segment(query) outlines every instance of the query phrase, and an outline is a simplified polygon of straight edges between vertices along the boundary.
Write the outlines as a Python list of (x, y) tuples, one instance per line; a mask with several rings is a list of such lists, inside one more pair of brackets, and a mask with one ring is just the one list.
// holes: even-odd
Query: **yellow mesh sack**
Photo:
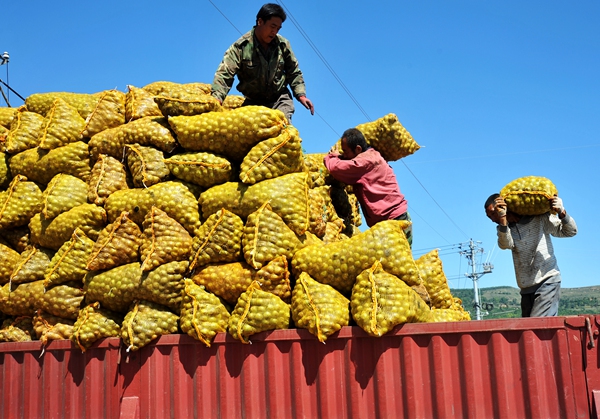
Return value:
[(10, 161), (10, 169), (13, 175), (21, 174), (25, 176), (30, 180), (44, 185), (48, 184), (53, 177), (60, 173), (72, 175), (87, 182), (89, 179), (92, 167), (88, 150), (88, 146), (85, 142), (79, 141), (48, 151), (45, 151), (38, 148), (27, 150), (12, 157)]
[(222, 106), (223, 110), (226, 111), (236, 109), (240, 107), (241, 107), (245, 100), (245, 96), (235, 95), (227, 95), (224, 100)]
[(181, 330), (193, 338), (200, 341), (209, 348), (217, 333), (222, 332), (226, 332), (230, 315), (226, 308), (217, 296), (205, 290), (203, 286), (195, 284), (191, 279), (185, 279), (184, 286), (183, 296), (181, 304), (180, 323)]
[(355, 126), (362, 132), (368, 144), (380, 152), (383, 158), (388, 161), (395, 161), (412, 154), (417, 151), (420, 147), (416, 142), (411, 135), (402, 125), (395, 114), (391, 113), (374, 121)]
[(267, 201), (258, 210), (249, 215), (243, 230), (242, 241), (243, 252), (246, 262), (254, 268), (259, 269), (270, 261), (279, 256), (284, 256), (291, 259), (296, 251), (302, 244), (295, 234), (285, 223), (279, 215), (274, 212)]
[(168, 97), (172, 97), (181, 91), (185, 92), (201, 94), (210, 94), (211, 90), (211, 85), (206, 83), (200, 83), (196, 82), (190, 83), (179, 83), (167, 81), (156, 81), (144, 86), (143, 89), (156, 96), (160, 95)]
[(290, 304), (292, 291), (290, 281), (290, 271), (289, 273), (287, 258), (284, 256), (278, 256), (271, 261), (256, 272), (254, 276), (254, 280), (257, 281), (263, 291), (267, 291), (272, 293), (282, 299), (286, 303)]
[(410, 286), (415, 292), (427, 305), (427, 306), (431, 308), (432, 304), (431, 303), (431, 299), (428, 292), (426, 287), (425, 286), (422, 281), (422, 283), (421, 283), (417, 285), (412, 285)]
[(73, 331), (74, 320), (66, 319), (47, 313), (42, 310), (38, 310), (32, 320), (33, 327), (35, 331), (37, 339), (41, 341), (43, 347), (48, 345), (49, 341), (56, 340), (68, 340), (71, 338)]
[[(314, 189), (309, 189), (308, 192), (309, 218), (309, 231), (317, 236), (321, 238), (325, 235), (328, 221), (330, 217), (330, 212), (334, 211), (329, 194), (329, 186), (324, 186)], [(323, 193), (325, 189), (327, 192)]]
[(194, 195), (193, 188), (179, 180), (163, 182), (153, 185), (148, 189), (153, 197), (153, 202), (156, 207), (162, 210), (179, 223), (191, 234), (194, 235), (201, 224), (197, 197)]
[(189, 265), (189, 261), (175, 261), (164, 264), (149, 272), (144, 272), (140, 286), (137, 294), (137, 298), (157, 303), (169, 308), (174, 312), (179, 312), (184, 284), (184, 277), (187, 271)]
[(279, 297), (286, 302), (289, 302), (291, 296), (290, 275), (285, 257), (278, 257), (259, 270), (255, 270), (251, 266), (244, 262), (239, 262), (220, 264), (210, 264), (205, 266), (194, 274), (191, 279), (197, 284), (205, 286), (207, 290), (222, 298), (228, 303), (235, 304), (239, 297), (248, 287), (252, 282), (256, 280), (264, 291), (268, 291)]
[(128, 122), (148, 116), (163, 116), (158, 106), (154, 100), (154, 95), (147, 91), (147, 90), (130, 85), (127, 85), (128, 91), (125, 98), (125, 116), (126, 122)]
[(189, 182), (207, 188), (232, 180), (232, 164), (226, 159), (211, 153), (197, 152), (187, 152), (185, 153), (177, 154), (164, 160), (166, 165), (173, 176), (184, 181)]
[(69, 105), (62, 98), (57, 98), (44, 121), (39, 133), (38, 144), (41, 149), (50, 150), (59, 147), (81, 140), (81, 132), (85, 125), (85, 121), (80, 115), (76, 109)]
[(396, 325), (413, 322), (429, 322), (431, 317), (431, 310), (419, 296), (406, 283), (395, 276), (384, 271), (381, 264), (377, 260), (372, 267), (362, 272), (357, 278), (352, 290), (350, 306), (352, 315), (358, 326), (372, 336), (379, 337), (391, 331)]
[(162, 335), (172, 334), (177, 333), (179, 316), (171, 312), (165, 307), (152, 302), (142, 300), (133, 304), (130, 310), (124, 318), (121, 330), (121, 337), (128, 351), (135, 351), (145, 346)]
[(471, 320), (470, 314), (462, 309), (452, 308), (448, 308), (440, 309), (432, 308), (431, 312), (432, 316), (431, 322), (444, 322), (463, 321), (467, 321)]
[(97, 340), (108, 337), (120, 337), (121, 325), (123, 318), (120, 314), (114, 312), (100, 307), (100, 304), (96, 302), (91, 304), (80, 310), (79, 314), (73, 328), (73, 332), (70, 340), (84, 352), (92, 346)]
[(337, 215), (344, 220), (346, 226), (347, 225), (360, 226), (362, 223), (362, 219), (360, 211), (360, 205), (352, 190), (351, 186), (345, 187), (339, 184), (331, 185), (330, 192), (331, 201)]
[(81, 228), (76, 228), (70, 240), (64, 243), (53, 256), (44, 274), (44, 287), (48, 289), (56, 285), (72, 281), (81, 281), (88, 272), (86, 268), (88, 259), (91, 255), (95, 242), (87, 237)]
[(45, 122), (44, 117), (34, 112), (27, 111), (24, 107), (19, 107), (15, 117), (11, 123), (9, 132), (6, 137), (5, 142), (5, 151), (10, 154), (17, 154), (23, 151), (37, 147), (39, 143), (39, 136)]
[(137, 296), (143, 273), (138, 261), (130, 264), (118, 266), (109, 270), (88, 272), (84, 279), (85, 302), (89, 304), (95, 302), (99, 302), (103, 308), (122, 313), (126, 313)]
[(15, 266), (21, 258), (20, 253), (14, 250), (10, 247), (4, 244), (0, 243), (0, 285), (8, 283)]
[(304, 170), (309, 173), (309, 184), (311, 188), (315, 188), (327, 184), (327, 180), (330, 175), (324, 163), (324, 158), (326, 155), (326, 153), (314, 153), (310, 154), (303, 154), (304, 164)]
[(192, 238), (182, 225), (170, 217), (163, 211), (153, 206), (151, 210), (146, 216), (143, 223), (142, 243), (141, 241), (140, 254), (142, 262), (142, 271), (149, 271), (154, 269), (163, 264), (176, 261), (188, 260), (192, 249)]
[(152, 147), (146, 147), (136, 144), (125, 146), (125, 154), (130, 172), (132, 175), (134, 187), (148, 187), (165, 180), (169, 177), (170, 172), (164, 161), (164, 155), (162, 151)]
[(89, 143), (90, 155), (95, 159), (101, 154), (106, 154), (118, 159), (122, 159), (124, 151), (125, 145), (130, 144), (138, 144), (142, 146), (152, 146), (164, 152), (170, 153), (177, 147), (177, 143), (168, 127), (167, 120), (163, 117), (144, 117), (114, 128), (110, 128), (100, 132), (91, 137)]
[(350, 301), (331, 286), (319, 283), (313, 279), (306, 273), (301, 273), (294, 287), (291, 304), (291, 314), (296, 327), (306, 329), (312, 334), (317, 337), (320, 342), (325, 342), (329, 336), (341, 329), (349, 324), (350, 315), (349, 306)]
[(107, 155), (101, 154), (93, 166), (88, 184), (88, 201), (97, 205), (104, 205), (105, 201), (112, 193), (120, 190), (129, 188), (127, 181), (127, 173), (123, 164), (118, 160), (113, 157)]
[(200, 94), (183, 91), (175, 92), (170, 96), (155, 96), (154, 99), (158, 106), (163, 116), (178, 116), (182, 115), (189, 116), (202, 114), (206, 112), (217, 111), (221, 110), (221, 106), (218, 100), (214, 98), (209, 94)]
[(55, 252), (49, 249), (40, 248), (36, 246), (32, 246), (21, 254), (16, 264), (10, 277), (10, 283), (12, 283), (13, 287), (17, 284), (42, 280), (53, 256)]
[(341, 218), (337, 218), (336, 220), (330, 221), (326, 223), (325, 233), (322, 238), (324, 243), (331, 243), (336, 242), (342, 240), (342, 232), (344, 228), (344, 223)]
[(230, 182), (212, 187), (201, 194), (199, 201), (202, 211), (202, 215), (206, 218), (224, 207), (244, 219), (268, 201), (271, 207), (299, 237), (307, 231), (309, 218), (308, 201), (307, 173), (292, 173), (273, 179), (269, 179), (250, 186), (235, 182)]
[(175, 116), (169, 118), (169, 123), (176, 135), (181, 146), (188, 151), (204, 151), (223, 155), (237, 161), (241, 161), (254, 145), (265, 139), (275, 137), (280, 134), (287, 122), (283, 112), (260, 106), (245, 106), (226, 112), (210, 112), (192, 116)]
[(234, 263), (211, 264), (202, 267), (194, 273), (191, 279), (197, 284), (203, 286), (209, 291), (220, 297), (227, 302), (231, 304), (235, 304), (239, 297), (247, 288), (255, 278), (256, 272), (251, 266), (244, 262), (232, 262)]
[(411, 224), (406, 221), (387, 220), (376, 224), (368, 230), (346, 240), (325, 244), (321, 246), (309, 246), (297, 251), (292, 260), (292, 270), (297, 277), (302, 272), (306, 272), (314, 279), (322, 283), (330, 285), (345, 294), (350, 292), (358, 275), (363, 271), (370, 268), (377, 261), (381, 262), (385, 271), (400, 278), (409, 285), (417, 285), (421, 283), (421, 279), (413, 258), (410, 247), (402, 230)]
[(239, 178), (243, 183), (254, 184), (266, 179), (270, 179), (290, 173), (299, 172), (304, 169), (304, 163), (301, 142), (302, 142), (297, 129), (292, 126), (286, 126), (278, 136), (264, 140), (253, 146), (244, 158), (241, 164)]
[(43, 206), (42, 213), (46, 219), (50, 219), (54, 218), (60, 214), (80, 205), (87, 203), (88, 188), (88, 184), (84, 181), (71, 175), (65, 174), (58, 174), (51, 179), (43, 193)]
[(97, 98), (97, 102), (92, 111), (85, 119), (85, 126), (81, 132), (81, 135), (86, 138), (90, 138), (96, 134), (107, 129), (116, 127), (125, 124), (125, 93), (113, 89), (104, 91), (96, 94)]
[(114, 267), (131, 263), (137, 261), (139, 256), (139, 250), (142, 240), (142, 233), (138, 225), (128, 218), (128, 212), (123, 212), (119, 218), (101, 230), (92, 250), (91, 254), (86, 267), (89, 271), (110, 269)]
[(66, 211), (51, 220), (45, 219), (41, 213), (36, 214), (29, 223), (29, 227), (31, 231), (31, 242), (50, 249), (57, 250), (67, 241), (71, 239), (72, 235), (78, 226), (91, 240), (96, 240), (100, 232), (106, 225), (106, 213), (104, 209), (94, 204), (83, 204)]
[(439, 254), (438, 249), (434, 249), (428, 253), (423, 255), (415, 261), (424, 285), (431, 300), (431, 304), (433, 308), (444, 309), (450, 308), (454, 302), (451, 293)]
[(269, 292), (261, 290), (260, 286), (255, 280), (239, 298), (235, 307), (229, 319), (228, 327), (228, 331), (234, 338), (239, 340), (243, 343), (250, 343), (249, 338), (253, 335), (260, 332), (277, 329), (288, 329), (290, 321), (290, 306), (283, 301), (277, 296)]
[(14, 319), (7, 319), (3, 321), (0, 331), (0, 342), (22, 342), (31, 341), (37, 337), (32, 322), (32, 316), (21, 316)]
[(153, 195), (148, 188), (133, 188), (129, 189), (118, 190), (108, 196), (105, 201), (104, 206), (109, 221), (117, 219), (122, 212), (128, 212), (131, 220), (141, 226), (146, 216), (154, 204)]
[(57, 98), (61, 98), (72, 107), (78, 110), (79, 114), (85, 119), (92, 112), (98, 101), (98, 97), (92, 94), (64, 92), (50, 92), (48, 93), (36, 93), (27, 97), (25, 101), (25, 105), (29, 111), (38, 113), (45, 117), (50, 111), (54, 102)]
[(52, 287), (46, 290), (42, 297), (40, 308), (44, 311), (51, 314), (62, 318), (76, 320), (78, 316), (81, 305), (84, 299), (84, 293), (81, 282), (69, 282)]
[(304, 235), (300, 237), (300, 239), (303, 245), (303, 247), (317, 245), (323, 245), (324, 243), (322, 239), (316, 236), (312, 233), (308, 231)]
[(16, 175), (11, 182), (6, 191), (0, 191), (0, 229), (4, 229), (18, 227), (28, 224), (31, 218), (42, 210), (43, 203), (43, 194), (40, 188), (33, 182), (28, 181), (26, 177), (21, 175)]
[(33, 316), (38, 308), (44, 292), (43, 280), (23, 283), (11, 288), (10, 283), (5, 284), (0, 290), (0, 311), (5, 314), (11, 316)]
[(227, 210), (223, 209), (211, 215), (199, 229), (192, 242), (192, 254), (190, 258), (190, 271), (193, 272), (197, 269), (210, 263), (234, 262), (241, 258), (241, 239), (243, 232), (244, 224), (240, 217)]
[(1, 243), (6, 244), (18, 252), (21, 253), (27, 249), (32, 244), (30, 240), (30, 231), (27, 225), (10, 229), (0, 230), (0, 243), (3, 238), (4, 242)]
[(6, 128), (10, 128), (11, 123), (15, 116), (18, 108), (8, 107), (0, 107), (0, 126), (2, 126)]
[(6, 137), (8, 136), (9, 130), (9, 129), (4, 127), (0, 125), (0, 152), (5, 153), (6, 151)]
[(513, 180), (500, 190), (500, 194), (504, 199), (507, 205), (508, 210), (520, 215), (540, 215), (551, 211), (551, 206), (549, 200), (558, 194), (557, 188), (548, 178), (536, 176), (528, 176)]
[(117, 191), (108, 197), (104, 206), (107, 212), (109, 222), (113, 222), (124, 211), (128, 212), (131, 219), (139, 225), (142, 225), (144, 219), (154, 205), (165, 212), (172, 218), (181, 224), (190, 234), (194, 234), (200, 224), (200, 218), (197, 199), (190, 185), (179, 181), (167, 181), (153, 185), (148, 188), (139, 188)]

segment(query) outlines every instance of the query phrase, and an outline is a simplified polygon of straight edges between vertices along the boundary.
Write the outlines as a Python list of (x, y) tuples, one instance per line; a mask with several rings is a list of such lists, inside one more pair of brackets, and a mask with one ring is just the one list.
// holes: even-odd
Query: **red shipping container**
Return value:
[(402, 325), (381, 338), (370, 337), (358, 327), (345, 327), (323, 344), (305, 330), (278, 330), (253, 336), (248, 346), (221, 332), (209, 348), (185, 335), (168, 335), (132, 354), (126, 352), (119, 339), (104, 339), (83, 353), (68, 341), (53, 341), (42, 351), (40, 342), (0, 343), (0, 418), (346, 418), (597, 418), (600, 405), (600, 358), (598, 346), (599, 315)]

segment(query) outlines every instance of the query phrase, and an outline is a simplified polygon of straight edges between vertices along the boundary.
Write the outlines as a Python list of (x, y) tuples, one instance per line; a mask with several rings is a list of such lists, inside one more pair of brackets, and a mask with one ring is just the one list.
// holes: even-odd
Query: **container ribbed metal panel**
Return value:
[(596, 417), (595, 399), (600, 401), (600, 357), (597, 349), (599, 316), (495, 320), (429, 324), (407, 324), (380, 338), (370, 337), (357, 327), (346, 327), (322, 344), (305, 330), (281, 330), (257, 334), (247, 346), (225, 334), (219, 334), (210, 348), (184, 335), (165, 336), (136, 352), (127, 353), (116, 338), (103, 340), (84, 353), (67, 341), (53, 341), (42, 351), (40, 342), (0, 343), (0, 418), (354, 418), (579, 418)]

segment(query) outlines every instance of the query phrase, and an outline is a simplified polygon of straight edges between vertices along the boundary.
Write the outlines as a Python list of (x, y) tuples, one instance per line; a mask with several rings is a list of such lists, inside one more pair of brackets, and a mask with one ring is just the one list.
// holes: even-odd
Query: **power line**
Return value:
[(241, 31), (234, 25), (220, 9), (210, 0), (208, 0), (223, 17), (225, 18), (240, 35), (243, 35)]
[(417, 216), (428, 226), (437, 234), (444, 240), (449, 243), (451, 243), (443, 236), (421, 216), (415, 211), (413, 206), (409, 205), (410, 214), (412, 215), (413, 214)]
[(372, 120), (357, 100), (346, 86), (341, 79), (329, 64), (325, 58), (320, 52), (316, 46), (309, 37), (296, 20), (285, 4), (281, 0), (277, 0), (284, 8), (287, 14), (294, 25), (305, 39), (309, 45), (315, 52), (336, 80), (345, 91), (358, 108), (363, 114), (367, 118), (368, 122)]
[(469, 237), (454, 221), (446, 212), (442, 207), (435, 199), (427, 189), (422, 183), (410, 169), (405, 162), (401, 160), (401, 161), (405, 167), (409, 172), (421, 186), (438, 207), (454, 225), (465, 237)]

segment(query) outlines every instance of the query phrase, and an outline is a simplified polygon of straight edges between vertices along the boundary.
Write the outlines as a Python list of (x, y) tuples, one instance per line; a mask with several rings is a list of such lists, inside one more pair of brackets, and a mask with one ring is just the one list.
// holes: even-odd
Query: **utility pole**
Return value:
[[(482, 243), (480, 242), (475, 242), (471, 239), (470, 239), (467, 250), (460, 251), (460, 254), (465, 256), (468, 260), (469, 264), (471, 267), (471, 272), (464, 275), (473, 280), (474, 296), (474, 305), (476, 313), (476, 319), (481, 321), (481, 308), (478, 284), (478, 279), (485, 274), (492, 272), (493, 266), (491, 263), (483, 263), (483, 272), (476, 272), (477, 269), (475, 257), (477, 253), (483, 253), (483, 248), (481, 248), (475, 243)], [(461, 249), (463, 244), (461, 244)]]
[[(21, 100), (26, 101), (22, 96), (9, 86), (8, 81), (8, 66), (10, 59), (9, 53), (5, 51), (0, 57), (0, 66), (6, 65), (6, 83), (0, 78), (0, 93), (2, 96), (8, 107), (12, 107), (9, 100), (10, 96), (10, 92), (15, 93)], [(5, 86), (8, 90), (8, 96), (4, 91), (1, 85)]]

